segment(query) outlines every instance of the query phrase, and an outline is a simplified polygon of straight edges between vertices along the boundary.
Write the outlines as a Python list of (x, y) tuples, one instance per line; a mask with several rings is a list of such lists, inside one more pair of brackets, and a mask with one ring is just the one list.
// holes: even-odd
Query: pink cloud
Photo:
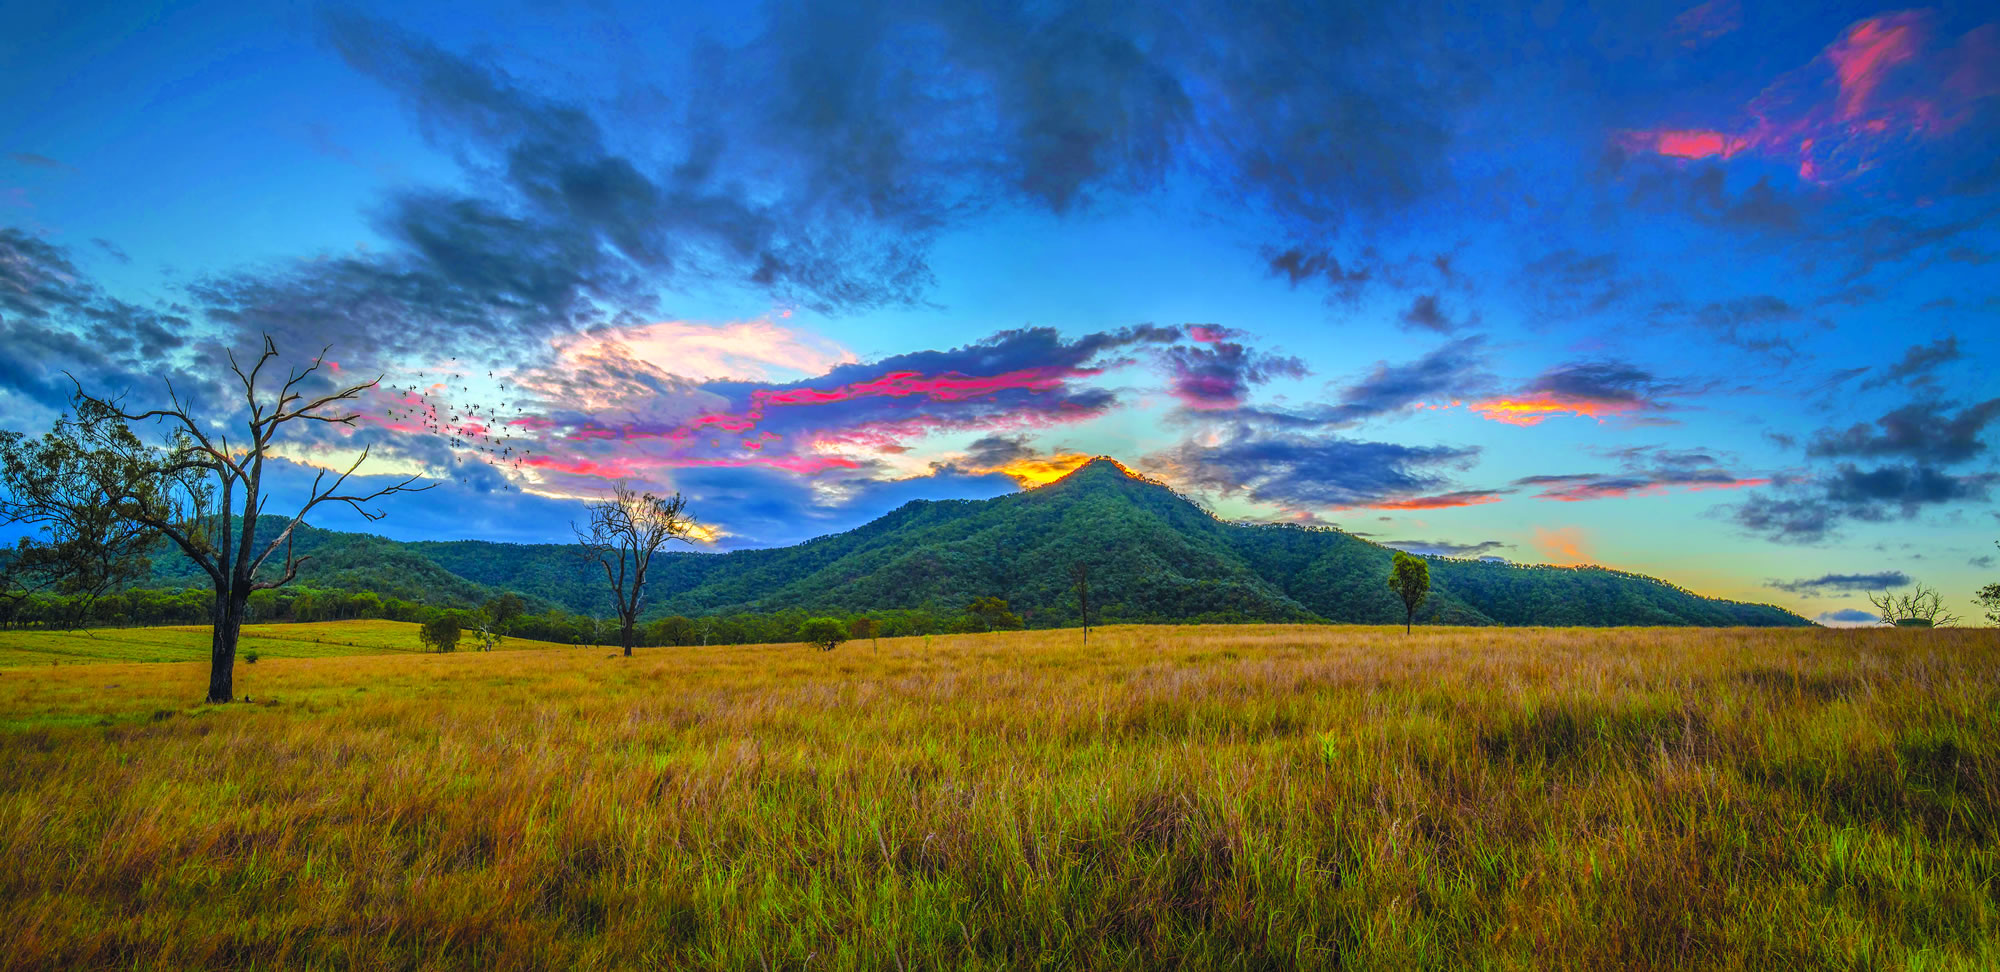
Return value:
[(1869, 171), (1902, 146), (1951, 134), (1971, 120), (1979, 102), (2000, 92), (2000, 25), (1983, 24), (1950, 41), (1940, 37), (1934, 10), (1906, 10), (1857, 20), (1809, 63), (1779, 77), (1742, 110), (1748, 121), (1734, 130), (1672, 127), (1619, 131), (1613, 139), (1628, 151), (1687, 160), (1732, 159), (1746, 153), (1795, 165), (1802, 180), (1818, 184), (1834, 184)]
[(1498, 502), (1503, 498), (1500, 494), (1490, 491), (1469, 490), (1442, 494), (1379, 501), (1354, 507), (1340, 507), (1344, 509), (1406, 510), (1423, 510), (1456, 508), (1488, 504)]

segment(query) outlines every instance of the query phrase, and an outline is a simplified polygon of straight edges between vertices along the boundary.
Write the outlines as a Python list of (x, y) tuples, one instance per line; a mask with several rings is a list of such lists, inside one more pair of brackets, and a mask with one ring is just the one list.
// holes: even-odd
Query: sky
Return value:
[(437, 488), (384, 501), (381, 521), (330, 513), (316, 524), (401, 537), (564, 542), (582, 506), (618, 483), (686, 495), (709, 551), (787, 544), (860, 525), (913, 499), (989, 498), (1050, 481), (1093, 455), (1109, 455), (1231, 519), (1332, 526), (1414, 552), (1633, 569), (1715, 596), (1779, 604), (1830, 624), (1868, 622), (1866, 591), (1933, 586), (1967, 619), (1975, 589), (1996, 579), (2000, 332), (2000, 15), (1989, 5), (1539, 3), (1523, 6), (1439, 4), (855, 2), (832, 4), (130, 4), (0, 6), (0, 427), (39, 434), (65, 409), (72, 384), (154, 405), (173, 387), (218, 422), (236, 420), (226, 361), (271, 339), (292, 368), (325, 355), (310, 383), (367, 382), (353, 425), (310, 425), (280, 443), (279, 496), (367, 451), (371, 483), (419, 474)]

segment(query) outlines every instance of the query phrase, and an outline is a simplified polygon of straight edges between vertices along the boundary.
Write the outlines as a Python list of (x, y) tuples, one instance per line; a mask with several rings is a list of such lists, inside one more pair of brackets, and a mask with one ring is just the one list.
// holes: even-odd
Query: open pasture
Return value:
[[(206, 661), (210, 655), (211, 629), (206, 625), (91, 629), (75, 631), (0, 630), (0, 668), (58, 664), (93, 664), (111, 662), (147, 662)], [(421, 653), (417, 624), (384, 619), (282, 624), (244, 624), (237, 653), (256, 651), (261, 659), (308, 658), (357, 655)], [(566, 647), (543, 642), (508, 638), (499, 650), (540, 649)], [(465, 651), (474, 640), (468, 632), (459, 645)]]
[[(1977, 630), (1418, 629), (1239, 626), (1073, 630), (852, 642), (829, 654), (794, 646), (651, 649), (630, 660), (579, 647), (483, 654), (267, 658), (237, 673), (251, 704), (196, 706), (207, 680), (200, 663), (11, 667), (0, 681), (0, 967), (981, 969), (986, 968), (1990, 968), (2000, 965), (2000, 637)], [(370, 623), (307, 627), (369, 638)]]

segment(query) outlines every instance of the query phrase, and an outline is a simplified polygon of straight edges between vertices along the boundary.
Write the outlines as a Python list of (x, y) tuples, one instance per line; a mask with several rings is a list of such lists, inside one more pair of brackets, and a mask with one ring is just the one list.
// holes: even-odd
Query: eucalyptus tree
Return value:
[(692, 532), (696, 523), (686, 511), (685, 499), (678, 493), (664, 499), (651, 493), (640, 494), (624, 483), (617, 483), (612, 498), (589, 505), (587, 526), (572, 526), (586, 559), (600, 567), (610, 588), (619, 623), (624, 656), (631, 657), (636, 638), (636, 627), (643, 603), (643, 592), (656, 552), (671, 539), (693, 544)]
[(1430, 593), (1430, 582), (1428, 566), (1424, 559), (1397, 550), (1393, 556), (1392, 569), (1388, 579), (1388, 586), (1399, 598), (1406, 608), (1406, 635), (1411, 631), (1415, 612)]
[(150, 565), (149, 551), (157, 539), (144, 528), (121, 516), (100, 483), (119, 481), (129, 473), (117, 452), (89, 449), (74, 421), (66, 416), (38, 440), (13, 431), (0, 431), (0, 524), (26, 528), (31, 533), (0, 554), (0, 622), (10, 621), (22, 600), (41, 592), (63, 595), (72, 612), (65, 622), (79, 626), (97, 597), (144, 575)]
[[(267, 369), (281, 356), (268, 335), (257, 359), (246, 369), (232, 352), (226, 356), (235, 387), (224, 400), (235, 404), (201, 408), (166, 383), (167, 407), (129, 410), (122, 398), (91, 395), (74, 378), (73, 420), (59, 423), (54, 433), (67, 460), (53, 475), (55, 489), (19, 491), (9, 482), (9, 518), (66, 516), (60, 496), (87, 497), (102, 506), (86, 531), (67, 526), (51, 533), (51, 542), (93, 536), (84, 543), (103, 562), (126, 542), (167, 540), (208, 577), (214, 589), (208, 702), (231, 702), (238, 640), (251, 594), (291, 583), (309, 557), (294, 554), (297, 530), (323, 504), (345, 505), (372, 522), (385, 514), (366, 505), (393, 494), (429, 489), (412, 476), (376, 489), (350, 488), (349, 481), (370, 455), (367, 447), (343, 470), (320, 469), (278, 534), (260, 540), (257, 526), (272, 498), (267, 466), (283, 433), (297, 422), (353, 426), (361, 416), (351, 406), (380, 379), (343, 386), (325, 381), (325, 349), (306, 366), (288, 368), (282, 384)], [(147, 444), (132, 430), (135, 423), (156, 423), (168, 431), (164, 445)], [(4, 443), (10, 455), (24, 444), (18, 438)], [(225, 431), (233, 425), (243, 431), (239, 439)]]

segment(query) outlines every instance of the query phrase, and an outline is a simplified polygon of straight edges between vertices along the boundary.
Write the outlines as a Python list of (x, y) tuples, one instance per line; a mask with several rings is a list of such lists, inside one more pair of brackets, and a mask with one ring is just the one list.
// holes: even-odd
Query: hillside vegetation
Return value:
[(801, 646), (650, 650), (629, 661), (586, 649), (268, 660), (239, 676), (257, 704), (186, 708), (205, 683), (199, 664), (114, 664), (0, 671), (0, 968), (1292, 968), (1990, 968), (2000, 965), (2000, 641), (1983, 631), (1417, 629), (1258, 626), (1100, 628), (1085, 647), (1072, 631), (883, 640), (824, 653)]
[[(648, 592), (648, 618), (797, 611), (843, 613), (912, 609), (954, 616), (977, 596), (1005, 598), (1032, 628), (1081, 623), (1066, 567), (1079, 559), (1090, 563), (1097, 618), (1107, 622), (1257, 621), (1401, 624), (1403, 607), (1385, 587), (1392, 550), (1337, 530), (1222, 522), (1162, 485), (1130, 476), (1118, 464), (1100, 459), (1047, 486), (985, 501), (915, 501), (861, 528), (789, 547), (718, 554), (676, 551), (657, 559)], [(1565, 568), (1437, 559), (1431, 569), (1435, 593), (1418, 615), (1417, 622), (1468, 625), (1806, 625), (1804, 618), (1774, 607), (1706, 598), (1652, 578), (1600, 568)], [(386, 596), (474, 603), (504, 589), (584, 615), (604, 616), (610, 608), (601, 578), (583, 569), (574, 547), (469, 541), (398, 543), (378, 538), (307, 529), (299, 548), (316, 556), (301, 579), (314, 587), (376, 590)], [(170, 556), (161, 558), (153, 584), (194, 580)]]

